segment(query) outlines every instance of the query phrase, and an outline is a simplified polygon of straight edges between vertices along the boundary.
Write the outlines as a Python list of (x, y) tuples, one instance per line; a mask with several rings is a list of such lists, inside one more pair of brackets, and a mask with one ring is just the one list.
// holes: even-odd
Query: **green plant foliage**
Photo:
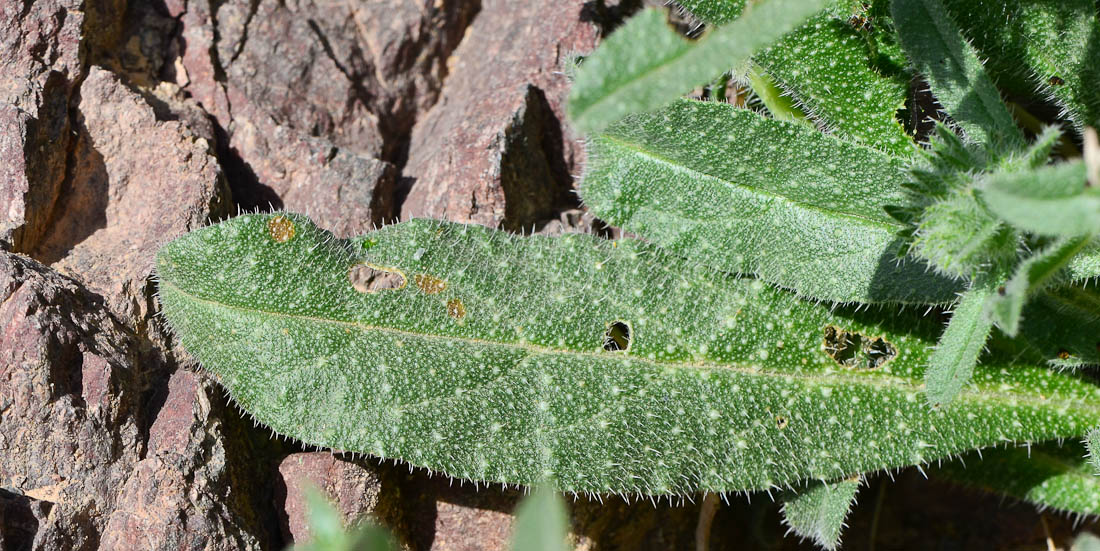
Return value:
[(1036, 504), (1041, 507), (1092, 516), (1100, 507), (1100, 478), (1094, 475), (1086, 457), (1084, 447), (1078, 442), (1067, 441), (1062, 445), (1050, 442), (1022, 447), (1012, 446), (982, 450), (964, 455), (960, 461), (946, 462), (928, 474), (933, 477), (944, 478), (966, 485), (1000, 493)]
[(974, 141), (986, 144), (997, 149), (1016, 148), (1024, 143), (1023, 137), (992, 81), (986, 73), (975, 50), (967, 43), (940, 0), (892, 0), (891, 10), (903, 47), (918, 72), (929, 80), (933, 93), (967, 135)]
[(953, 19), (964, 29), (969, 40), (987, 62), (986, 67), (999, 84), (1013, 94), (1026, 97), (1037, 94), (1052, 98), (1079, 132), (1086, 125), (1100, 125), (1100, 25), (1094, 0), (943, 0)]
[[(582, 235), (524, 239), (477, 227), (420, 220), (391, 226), (352, 241), (339, 240), (296, 214), (242, 216), (183, 236), (163, 248), (157, 258), (162, 311), (184, 345), (261, 424), (310, 444), (391, 457), (465, 479), (530, 484), (547, 478), (564, 491), (661, 495), (759, 489), (925, 462), (998, 442), (1074, 437), (1100, 424), (1100, 388), (1070, 375), (1019, 365), (1009, 370), (996, 362), (977, 370), (974, 384), (961, 391), (952, 408), (929, 409), (919, 395), (936, 323), (916, 315), (856, 313), (805, 302), (753, 279), (738, 279), (681, 261), (637, 240), (608, 242)], [(617, 326), (626, 339), (609, 338)]]
[(1019, 334), (1020, 339), (1028, 343), (1054, 367), (1073, 368), (1089, 365), (1100, 365), (1100, 301), (1100, 293), (1094, 287), (1060, 286), (1037, 294), (1025, 306), (1022, 316), (1023, 320)]
[(686, 41), (667, 25), (665, 10), (648, 9), (634, 17), (607, 39), (599, 50), (586, 59), (578, 72), (568, 100), (569, 111), (575, 125), (583, 132), (593, 132), (631, 113), (651, 111), (669, 103), (694, 86), (709, 83), (717, 76), (743, 63), (755, 52), (773, 42), (822, 9), (826, 0), (769, 0), (758, 4), (735, 21), (710, 32), (696, 42)]
[(749, 70), (747, 76), (752, 90), (765, 106), (772, 117), (778, 120), (809, 123), (807, 115), (786, 92), (779, 88), (775, 80), (760, 67), (753, 65)]
[(860, 484), (860, 478), (856, 476), (841, 480), (829, 482), (813, 481), (798, 489), (793, 495), (784, 496), (782, 510), (785, 522), (791, 527), (792, 531), (801, 537), (812, 540), (824, 549), (833, 550), (838, 548), (847, 516), (855, 502), (856, 495)]
[(900, 156), (909, 156), (914, 145), (895, 115), (903, 107), (908, 89), (906, 76), (887, 78), (872, 68), (870, 46), (860, 27), (869, 24), (864, 15), (838, 16), (832, 13), (821, 13), (771, 47), (755, 56), (755, 60), (795, 98), (803, 108), (829, 132), (841, 138), (864, 144)]
[(310, 541), (292, 546), (288, 551), (389, 551), (398, 549), (388, 530), (365, 521), (349, 530), (344, 529), (343, 522), (340, 514), (316, 488), (309, 488), (306, 493), (310, 534)]
[(992, 328), (992, 322), (984, 313), (987, 303), (995, 293), (988, 282), (978, 282), (965, 293), (955, 307), (950, 321), (929, 361), (929, 366), (925, 376), (927, 401), (935, 407), (944, 406), (952, 402), (970, 381), (976, 364)]
[(1012, 337), (1018, 333), (1023, 307), (1031, 296), (1057, 279), (1071, 259), (1079, 253), (1091, 239), (1091, 235), (1060, 239), (1042, 251), (1021, 262), (1012, 278), (1003, 286), (998, 289), (998, 293), (988, 304), (986, 315), (1003, 331)]
[(1092, 428), (1086, 435), (1084, 442), (1086, 449), (1088, 461), (1093, 470), (1094, 475), (1100, 476), (1100, 429)]
[(905, 177), (903, 162), (870, 148), (850, 144), (796, 123), (777, 121), (725, 104), (679, 100), (658, 113), (631, 116), (590, 139), (590, 159), (580, 193), (587, 206), (600, 218), (639, 234), (675, 254), (732, 273), (747, 272), (817, 299), (842, 302), (946, 303), (954, 298), (958, 285), (931, 273), (920, 262), (898, 262), (900, 239), (895, 235), (904, 227), (885, 212), (884, 205), (906, 201), (899, 184)]
[(539, 487), (529, 496), (523, 499), (517, 508), (511, 547), (512, 551), (567, 551), (566, 541), (568, 522), (565, 504), (557, 493), (545, 487)]
[(1041, 235), (1078, 236), (1100, 232), (1100, 189), (1088, 187), (1085, 175), (1085, 164), (1079, 161), (1071, 161), (1027, 171), (996, 174), (987, 178), (981, 189), (982, 202), (994, 213), (1002, 219), (1016, 226)]
[(1100, 551), (1100, 537), (1088, 532), (1082, 532), (1076, 536), (1070, 548), (1070, 551)]

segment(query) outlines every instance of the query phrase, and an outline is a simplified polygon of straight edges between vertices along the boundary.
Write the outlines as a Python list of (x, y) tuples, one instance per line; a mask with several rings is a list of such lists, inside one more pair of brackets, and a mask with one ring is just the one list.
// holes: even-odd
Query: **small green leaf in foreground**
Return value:
[(860, 485), (860, 476), (856, 476), (845, 479), (831, 482), (812, 481), (794, 491), (792, 496), (785, 496), (782, 508), (784, 520), (798, 536), (812, 540), (823, 548), (831, 551), (839, 548), (841, 534)]
[(929, 368), (925, 375), (928, 402), (936, 406), (945, 406), (953, 401), (967, 384), (971, 381), (973, 371), (992, 328), (992, 323), (984, 313), (985, 305), (994, 294), (989, 285), (978, 282), (964, 293), (956, 306), (946, 329), (929, 361)]
[(1086, 173), (1084, 164), (1078, 160), (1051, 165), (1028, 171), (999, 173), (991, 175), (982, 183), (980, 199), (994, 214), (1014, 226), (1042, 235), (1078, 236), (1093, 233), (1100, 233), (1100, 188), (1086, 187)]
[(707, 83), (719, 75), (745, 62), (753, 53), (780, 38), (823, 7), (825, 0), (768, 0), (756, 4), (735, 21), (709, 32), (696, 42), (689, 42), (678, 35), (667, 23), (667, 11), (650, 8), (635, 16), (607, 39), (581, 66), (568, 99), (569, 115), (578, 129), (586, 133), (594, 132), (629, 114), (654, 110), (674, 100), (695, 86)]
[(549, 487), (539, 486), (533, 493), (522, 500), (516, 510), (511, 547), (512, 551), (567, 551), (566, 541), (568, 520), (565, 506), (560, 496)]
[(563, 491), (659, 495), (755, 490), (927, 462), (995, 443), (1078, 437), (1100, 423), (1100, 388), (1069, 373), (991, 359), (975, 370), (974, 383), (961, 390), (950, 408), (930, 409), (921, 398), (924, 372), (939, 324), (914, 312), (861, 312), (804, 301), (753, 278), (740, 279), (673, 257), (651, 245), (632, 240), (604, 241), (586, 235), (520, 238), (481, 227), (413, 220), (348, 240), (337, 239), (298, 214), (244, 215), (191, 233), (166, 245), (157, 255), (161, 310), (183, 346), (226, 387), (233, 400), (265, 426), (310, 444), (394, 458), (463, 479), (531, 485), (548, 479)]

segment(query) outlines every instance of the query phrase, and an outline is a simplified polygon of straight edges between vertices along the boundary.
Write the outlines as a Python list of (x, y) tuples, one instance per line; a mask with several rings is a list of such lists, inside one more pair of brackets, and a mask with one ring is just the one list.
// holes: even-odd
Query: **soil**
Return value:
[[(287, 209), (306, 213), (339, 236), (356, 235), (384, 222), (418, 217), (442, 218), (525, 232), (614, 232), (584, 212), (573, 191), (584, 166), (584, 143), (562, 116), (568, 81), (562, 69), (573, 54), (587, 52), (639, 5), (638, 1), (368, 0), (335, 3), (318, 0), (30, 0), (0, 3), (0, 550), (137, 549), (275, 550), (308, 538), (304, 501), (306, 484), (322, 487), (349, 521), (368, 514), (391, 528), (409, 550), (505, 550), (518, 491), (441, 479), (401, 464), (310, 449), (298, 443), (275, 440), (226, 399), (215, 380), (190, 361), (158, 317), (152, 261), (156, 249), (175, 236), (245, 210)], [(869, 477), (847, 528), (844, 549), (1045, 549), (1048, 544), (1065, 548), (1073, 533), (1085, 527), (1066, 517), (922, 477), (915, 469)], [(571, 502), (576, 549), (692, 549), (700, 502), (607, 499)], [(766, 494), (727, 496), (714, 521), (710, 549), (814, 549), (784, 533), (776, 505)]]

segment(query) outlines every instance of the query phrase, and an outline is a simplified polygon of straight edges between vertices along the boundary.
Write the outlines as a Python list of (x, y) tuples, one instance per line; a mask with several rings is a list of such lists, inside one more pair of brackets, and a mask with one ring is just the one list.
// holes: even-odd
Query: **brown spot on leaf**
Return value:
[(1071, 355), (1068, 350), (1064, 349), (1060, 349), (1057, 355), (1059, 359), (1064, 360), (1068, 360), (1071, 356)]
[(1065, 84), (1065, 80), (1056, 75), (1052, 75), (1048, 81), (1050, 85), (1055, 86), (1061, 86)]
[(388, 268), (366, 263), (361, 263), (352, 266), (349, 270), (348, 275), (349, 281), (355, 290), (362, 293), (373, 293), (385, 290), (399, 290), (405, 287), (406, 281), (405, 275), (395, 268)]
[(785, 417), (780, 415), (781, 416), (776, 416), (776, 425), (778, 429), (782, 430), (786, 428), (789, 424), (789, 420)]
[(462, 319), (466, 313), (464, 305), (460, 299), (452, 299), (447, 302), (447, 312), (449, 316), (457, 320)]
[(284, 243), (290, 240), (295, 236), (296, 230), (294, 223), (285, 216), (279, 215), (269, 220), (267, 225), (269, 233), (273, 240), (279, 243)]
[(423, 293), (431, 295), (440, 293), (446, 289), (447, 285), (446, 281), (427, 274), (416, 274), (414, 280), (416, 285)]
[(827, 325), (824, 331), (824, 347), (826, 354), (842, 367), (874, 369), (880, 367), (888, 362), (897, 355), (897, 349), (893, 344), (881, 337), (868, 337), (856, 332), (849, 332), (832, 325)]

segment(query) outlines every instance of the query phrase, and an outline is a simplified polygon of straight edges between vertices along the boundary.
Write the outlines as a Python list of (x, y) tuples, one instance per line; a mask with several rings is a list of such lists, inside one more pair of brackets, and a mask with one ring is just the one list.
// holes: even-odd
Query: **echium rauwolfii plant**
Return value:
[[(1100, 149), (1090, 128), (1100, 123), (1100, 25), (1094, 0), (882, 0), (869, 2), (809, 0), (685, 0), (682, 5), (709, 26), (697, 41), (681, 38), (658, 9), (640, 12), (579, 64), (568, 106), (573, 124), (588, 135), (589, 160), (579, 194), (597, 216), (644, 238), (607, 241), (584, 235), (521, 238), (484, 228), (419, 219), (342, 241), (294, 213), (245, 215), (189, 234), (164, 247), (157, 259), (162, 311), (186, 349), (222, 382), (243, 409), (274, 431), (316, 445), (392, 458), (458, 478), (507, 484), (547, 484), (574, 494), (678, 495), (783, 489), (784, 515), (795, 532), (834, 548), (863, 473), (934, 463), (988, 447), (983, 456), (939, 466), (939, 475), (1081, 515), (1100, 514), (1100, 482), (1082, 456), (1100, 443), (1100, 389), (1085, 366), (1100, 363), (1100, 293), (1087, 284), (1100, 275)], [(721, 98), (731, 78), (752, 99), (748, 103), (677, 99), (700, 84)]]

